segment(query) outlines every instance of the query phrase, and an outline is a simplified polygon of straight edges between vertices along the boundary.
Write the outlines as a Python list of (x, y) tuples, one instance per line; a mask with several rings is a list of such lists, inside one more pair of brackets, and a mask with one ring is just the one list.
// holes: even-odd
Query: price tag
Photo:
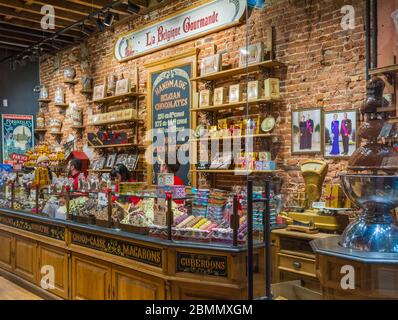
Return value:
[(102, 206), (107, 206), (108, 204), (108, 197), (106, 193), (101, 192), (99, 193), (98, 194), (98, 204)]

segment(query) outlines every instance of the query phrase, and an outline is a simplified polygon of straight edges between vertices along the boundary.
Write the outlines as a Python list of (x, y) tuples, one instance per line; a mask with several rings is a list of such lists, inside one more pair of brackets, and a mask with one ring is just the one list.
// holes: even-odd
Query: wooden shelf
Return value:
[[(111, 172), (112, 169), (100, 169), (96, 170), (92, 169), (90, 169), (87, 171), (94, 172), (103, 173), (107, 173)], [(137, 169), (133, 170), (128, 170), (131, 172), (144, 172), (147, 170), (143, 169)]]
[(236, 139), (255, 138), (270, 138), (276, 136), (276, 134), (265, 133), (263, 134), (245, 135), (236, 136), (226, 137), (220, 137), (212, 138), (210, 137), (206, 138), (192, 139), (189, 141), (193, 142), (208, 141), (215, 140), (232, 139), (230, 140)]
[(65, 103), (63, 104), (54, 104), (55, 107), (64, 108), (68, 108), (69, 107), (69, 103)]
[(396, 107), (395, 106), (393, 107), (387, 107), (381, 108), (377, 108), (377, 112), (391, 112), (396, 111)]
[(94, 124), (96, 123), (89, 124), (90, 126), (94, 126), (98, 127), (102, 126), (113, 125), (126, 123), (135, 122), (140, 122), (143, 120), (139, 119), (135, 118), (136, 119), (125, 120), (121, 120), (115, 121), (104, 123)]
[(76, 80), (66, 80), (65, 79), (64, 84), (71, 85), (75, 85), (80, 81)]
[(72, 125), (71, 128), (74, 129), (84, 129), (87, 127), (85, 126), (78, 126)]
[(253, 174), (259, 174), (274, 173), (278, 173), (283, 171), (279, 170), (251, 170), (253, 171), (238, 169), (236, 170), (232, 169), (210, 169), (202, 170), (194, 169), (190, 171), (200, 173), (200, 172), (205, 173), (233, 173), (246, 174), (244, 173)]
[(135, 92), (131, 92), (126, 94), (113, 96), (106, 97), (102, 99), (94, 100), (90, 101), (90, 103), (94, 103), (103, 104), (113, 102), (119, 100), (125, 99), (131, 97), (135, 97), (146, 96), (146, 93)]
[(369, 74), (372, 75), (381, 75), (390, 73), (397, 73), (398, 71), (398, 65), (389, 65), (391, 66), (382, 67), (369, 70)]
[(394, 117), (387, 119), (388, 122), (391, 123), (398, 123), (398, 117)]
[(83, 91), (83, 90), (79, 92), (82, 94), (91, 94), (94, 92), (92, 90), (88, 91)]
[(137, 147), (145, 147), (142, 145), (131, 143), (127, 143), (125, 144), (119, 144), (109, 145), (93, 146), (89, 146), (95, 149), (99, 149), (116, 148), (120, 148)]
[(263, 68), (268, 69), (272, 69), (282, 67), (285, 65), (277, 61), (269, 60), (258, 63), (243, 67), (236, 68), (225, 70), (215, 73), (207, 75), (191, 78), (191, 81), (209, 81), (222, 79), (226, 79), (230, 77), (242, 75), (248, 73), (259, 71)]
[(51, 99), (40, 99), (37, 101), (44, 103), (50, 103), (51, 101)]
[(253, 106), (258, 105), (264, 103), (273, 103), (281, 101), (281, 99), (261, 98), (259, 99), (247, 101), (242, 101), (234, 103), (226, 103), (221, 105), (215, 106), (204, 107), (191, 109), (191, 112), (198, 112), (215, 111), (223, 109), (228, 109), (244, 107), (248, 104), (249, 106)]
[(47, 131), (47, 129), (42, 129), (38, 128), (40, 129), (36, 129), (33, 131), (40, 133), (48, 132)]
[(63, 132), (51, 132), (50, 130), (50, 134), (53, 135), (63, 135)]

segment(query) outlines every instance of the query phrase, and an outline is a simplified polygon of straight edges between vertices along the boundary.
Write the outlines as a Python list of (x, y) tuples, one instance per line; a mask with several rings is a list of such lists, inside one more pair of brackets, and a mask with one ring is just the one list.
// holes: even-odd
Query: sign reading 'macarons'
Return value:
[(182, 11), (177, 14), (158, 23), (128, 33), (120, 37), (116, 42), (114, 50), (115, 58), (120, 62), (125, 61), (174, 44), (201, 36), (219, 30), (224, 29), (240, 22), (246, 8), (246, 0), (217, 0), (208, 2), (198, 6)]

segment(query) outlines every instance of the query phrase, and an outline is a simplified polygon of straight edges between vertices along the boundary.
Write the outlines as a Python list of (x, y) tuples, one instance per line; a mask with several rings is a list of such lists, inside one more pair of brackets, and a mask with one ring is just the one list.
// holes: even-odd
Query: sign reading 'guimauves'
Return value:
[(185, 10), (174, 16), (163, 21), (149, 26), (142, 29), (130, 32), (124, 35), (117, 40), (115, 46), (115, 58), (119, 61), (125, 61), (150, 52), (158, 50), (163, 47), (178, 43), (188, 39), (196, 38), (217, 30), (223, 29), (235, 24), (239, 23), (246, 9), (246, 0), (215, 0), (193, 8)]

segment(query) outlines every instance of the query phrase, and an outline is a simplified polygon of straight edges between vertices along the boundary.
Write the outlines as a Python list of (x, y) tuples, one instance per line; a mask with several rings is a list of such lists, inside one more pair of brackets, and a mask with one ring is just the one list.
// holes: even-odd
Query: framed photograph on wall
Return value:
[(292, 129), (291, 154), (307, 154), (322, 153), (323, 147), (323, 129), (322, 108), (313, 108), (311, 109), (301, 109), (293, 111), (291, 117)]
[(324, 150), (324, 158), (348, 158), (353, 154), (357, 146), (357, 110), (343, 110), (341, 111), (332, 111), (324, 112), (324, 128), (323, 132)]
[(106, 94), (106, 85), (104, 84), (96, 86), (95, 85), (93, 92), (93, 100), (99, 100), (105, 98)]
[(129, 93), (130, 89), (130, 80), (128, 79), (120, 79), (122, 80), (118, 80), (116, 83), (115, 95), (121, 95)]
[(202, 59), (200, 69), (201, 76), (208, 75), (214, 73), (219, 72), (221, 68), (221, 56), (220, 54), (216, 54), (204, 58)]

